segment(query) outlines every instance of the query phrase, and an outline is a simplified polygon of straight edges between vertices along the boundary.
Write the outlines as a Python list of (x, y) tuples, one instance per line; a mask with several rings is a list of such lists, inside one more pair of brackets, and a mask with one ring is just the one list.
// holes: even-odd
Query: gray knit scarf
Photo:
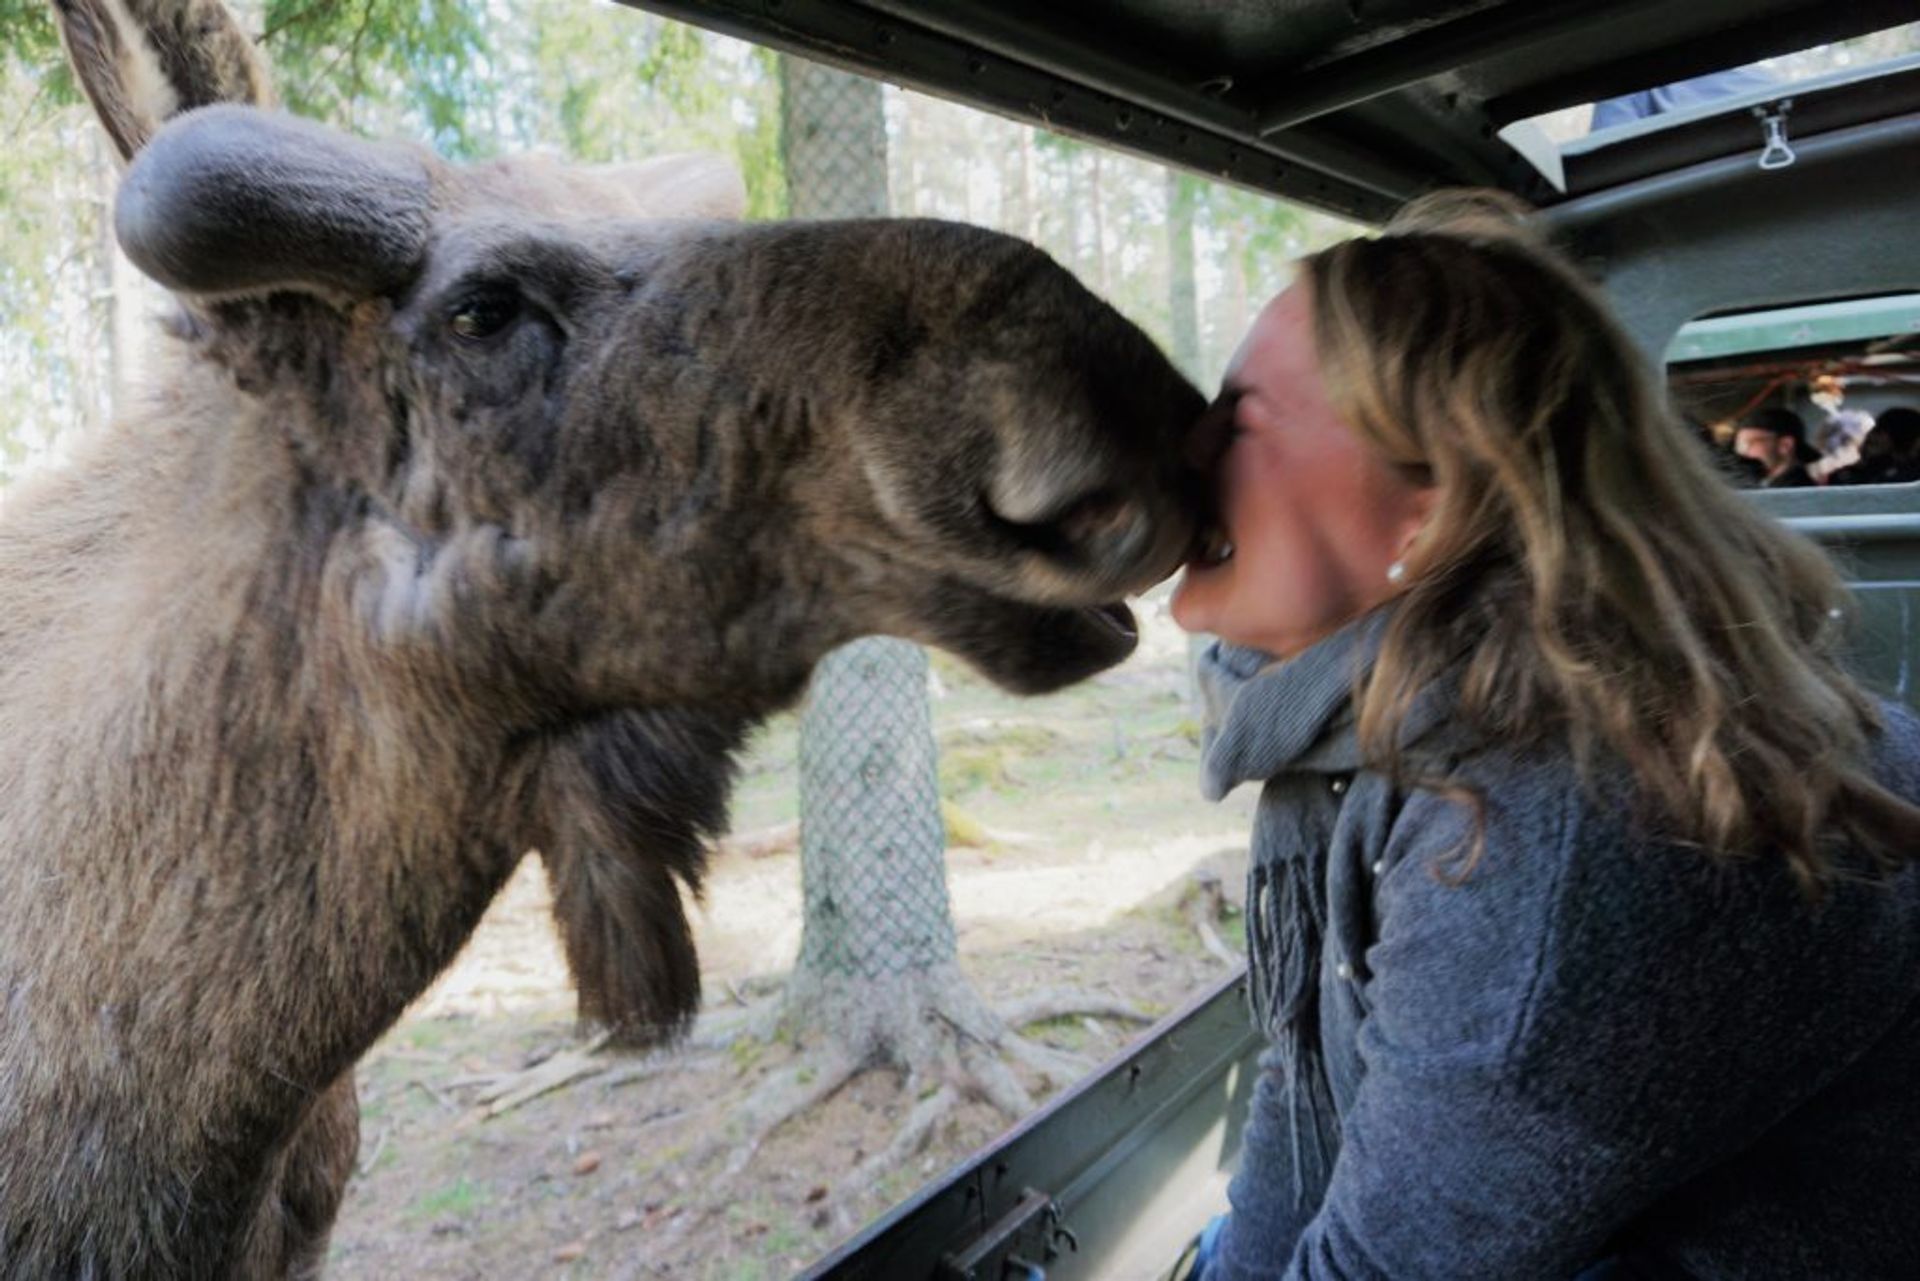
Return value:
[[(1318, 1002), (1322, 949), (1327, 926), (1326, 855), (1339, 804), (1326, 787), (1327, 776), (1351, 775), (1362, 766), (1350, 701), (1357, 673), (1372, 665), (1387, 614), (1377, 610), (1287, 662), (1277, 663), (1260, 651), (1216, 643), (1201, 656), (1197, 675), (1208, 719), (1202, 748), (1202, 792), (1215, 801), (1244, 781), (1268, 783), (1254, 824), (1247, 898), (1250, 993), (1253, 1015), (1280, 1060), (1287, 1091), (1295, 1170), (1307, 1174), (1302, 1144), (1311, 1139), (1314, 1170), (1328, 1172), (1339, 1147), (1339, 1123), (1324, 1065)], [(1296, 1193), (1304, 1197), (1309, 1178), (1296, 1181)]]

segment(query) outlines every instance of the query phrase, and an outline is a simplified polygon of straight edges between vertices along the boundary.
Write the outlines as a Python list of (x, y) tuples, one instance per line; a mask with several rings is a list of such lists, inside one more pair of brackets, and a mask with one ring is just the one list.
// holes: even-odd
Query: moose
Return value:
[(823, 652), (859, 634), (888, 633), (947, 648), (1014, 691), (1046, 691), (1120, 661), (1135, 641), (1124, 598), (1172, 572), (1193, 539), (1196, 478), (1181, 453), (1202, 401), (1148, 339), (1033, 246), (976, 228), (921, 220), (742, 224), (740, 182), (718, 161), (680, 156), (593, 170), (528, 159), (457, 168), (418, 148), (355, 138), (279, 112), (253, 44), (216, 0), (54, 0), (70, 60), (126, 167), (113, 216), (129, 258), (173, 294), (160, 374), (66, 464), (22, 483), (0, 518), (0, 1276), (30, 1278), (316, 1276), (358, 1142), (353, 1063), (451, 959), (523, 855), (544, 857), (583, 1013), (638, 1045), (669, 1039), (692, 1016), (699, 976), (681, 896), (699, 886), (703, 842), (723, 826), (731, 754), (754, 721), (791, 702)]

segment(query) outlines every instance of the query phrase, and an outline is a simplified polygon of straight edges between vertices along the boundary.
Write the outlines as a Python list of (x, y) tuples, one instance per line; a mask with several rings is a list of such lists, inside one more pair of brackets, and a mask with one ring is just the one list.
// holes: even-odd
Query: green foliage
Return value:
[(570, 156), (593, 162), (627, 161), (675, 151), (700, 150), (732, 156), (747, 180), (750, 216), (771, 216), (784, 202), (778, 155), (777, 81), (768, 51), (719, 39), (697, 29), (619, 7), (568, 0), (523, 0), (516, 22), (502, 25), (492, 38), (513, 78), (509, 92), (515, 148), (554, 144)]
[(60, 55), (58, 39), (47, 0), (0, 0), (0, 65), (16, 64), (20, 67), (48, 67), (59, 61)]
[[(365, 134), (418, 139), (454, 159), (478, 159), (547, 147), (587, 161), (628, 161), (673, 151), (710, 150), (732, 157), (747, 180), (749, 217), (783, 217), (789, 206), (780, 135), (778, 54), (601, 0), (230, 0), (245, 30), (257, 33), (285, 106)], [(944, 102), (894, 91), (887, 98), (889, 184), (895, 213), (962, 218), (1035, 240), (1169, 348), (1205, 383), (1215, 377), (1259, 304), (1286, 281), (1289, 259), (1345, 230), (1328, 218), (1131, 158)], [(0, 484), (69, 429), (102, 414), (118, 353), (110, 349), (116, 286), (105, 265), (103, 211), (112, 169), (64, 63), (47, 0), (0, 0), (0, 388)], [(1169, 242), (1176, 239), (1194, 267), (1183, 277), (1172, 266)], [(1199, 317), (1176, 335), (1173, 306)], [(1170, 221), (1192, 228), (1188, 240), (1167, 236)]]
[(403, 123), (415, 123), (438, 151), (462, 160), (495, 153), (497, 138), (489, 127), (495, 107), (496, 82), (486, 6), (477, 0), (415, 0), (401, 5), (385, 0), (266, 0), (259, 40), (272, 63), (282, 100), (292, 111), (369, 132), (392, 133)]

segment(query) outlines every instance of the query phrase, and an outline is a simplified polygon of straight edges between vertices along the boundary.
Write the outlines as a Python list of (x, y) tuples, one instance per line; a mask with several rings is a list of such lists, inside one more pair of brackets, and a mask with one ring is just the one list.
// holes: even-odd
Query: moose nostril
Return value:
[(1080, 560), (1115, 561), (1130, 557), (1150, 538), (1150, 520), (1141, 504), (1114, 489), (1102, 488), (1065, 504), (1037, 521), (1013, 521), (993, 512), (997, 524), (1026, 547), (1046, 555)]
[(1117, 569), (1137, 559), (1153, 539), (1153, 523), (1146, 509), (1140, 502), (1110, 491), (1101, 491), (1073, 504), (1055, 523), (1063, 540), (1082, 559)]
[(1139, 513), (1136, 507), (1114, 492), (1102, 490), (1081, 499), (1070, 506), (1053, 522), (1070, 544), (1082, 545), (1120, 533), (1139, 522)]

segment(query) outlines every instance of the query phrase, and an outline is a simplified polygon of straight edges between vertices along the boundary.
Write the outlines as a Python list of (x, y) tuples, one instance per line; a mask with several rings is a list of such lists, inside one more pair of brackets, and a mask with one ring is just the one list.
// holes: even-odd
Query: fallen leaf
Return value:
[(599, 1168), (602, 1162), (602, 1156), (598, 1151), (590, 1150), (581, 1154), (573, 1164), (573, 1173), (577, 1176), (589, 1175)]
[(824, 1185), (816, 1185), (807, 1192), (805, 1202), (810, 1204), (823, 1200), (828, 1194), (828, 1188)]
[(584, 1257), (587, 1249), (585, 1240), (576, 1240), (560, 1247), (554, 1251), (553, 1257), (554, 1261), (564, 1263), (576, 1261)]

